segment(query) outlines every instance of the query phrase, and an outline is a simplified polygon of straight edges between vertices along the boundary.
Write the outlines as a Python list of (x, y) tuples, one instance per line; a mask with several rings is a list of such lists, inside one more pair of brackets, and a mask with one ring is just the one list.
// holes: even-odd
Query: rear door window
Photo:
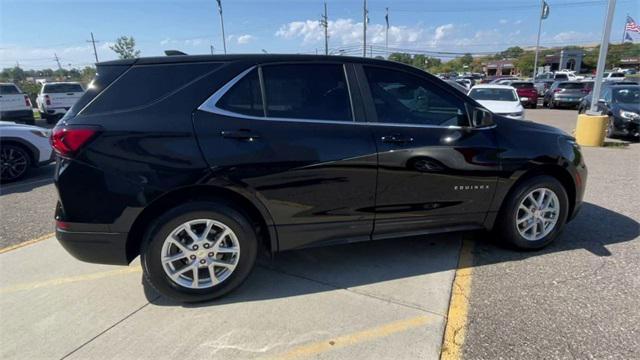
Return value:
[(265, 91), (266, 111), (267, 117), (309, 120), (353, 121), (352, 108), (344, 68), (341, 64), (288, 64), (284, 65), (266, 65), (262, 67), (262, 73)]
[(14, 85), (10, 85), (12, 84), (8, 85), (0, 85), (0, 95), (12, 95), (19, 94), (21, 93), (19, 89)]

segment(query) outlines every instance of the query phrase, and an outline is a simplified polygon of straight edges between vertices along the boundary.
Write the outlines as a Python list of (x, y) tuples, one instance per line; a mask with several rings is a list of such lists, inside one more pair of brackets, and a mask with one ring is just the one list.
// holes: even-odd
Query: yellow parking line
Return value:
[(50, 233), (39, 237), (35, 239), (30, 240), (14, 245), (2, 248), (0, 248), (0, 254), (14, 250), (23, 247), (45, 240), (54, 236), (56, 234), (52, 233)]
[(10, 286), (4, 288), (0, 288), (0, 294), (4, 294), (36, 289), (44, 287), (48, 287), (65, 284), (84, 281), (100, 279), (115, 276), (132, 273), (141, 272), (141, 266), (134, 266), (110, 271), (100, 272), (80, 275), (76, 276), (56, 278), (48, 280), (36, 282), (18, 284)]
[(466, 330), (470, 292), (471, 288), (473, 259), (472, 248), (473, 250), (473, 241), (464, 238), (460, 254), (458, 266), (453, 284), (445, 332), (441, 353), (441, 360), (457, 360), (462, 358), (462, 347), (464, 343)]
[(376, 327), (326, 340), (307, 344), (297, 347), (291, 350), (273, 357), (275, 359), (289, 360), (309, 357), (332, 350), (388, 336), (397, 333), (420, 327), (431, 321), (436, 317), (424, 316), (415, 317), (389, 323)]

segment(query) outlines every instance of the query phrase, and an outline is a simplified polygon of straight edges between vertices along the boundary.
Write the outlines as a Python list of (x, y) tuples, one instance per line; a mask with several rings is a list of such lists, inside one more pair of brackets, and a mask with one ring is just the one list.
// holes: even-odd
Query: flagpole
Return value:
[(628, 20), (629, 15), (627, 12), (627, 17), (625, 19), (623, 26), (623, 32), (621, 44), (624, 44), (626, 36), (626, 28)]
[(542, 17), (544, 10), (544, 0), (541, 0), (541, 10), (539, 18), (539, 25), (538, 29), (536, 46), (534, 62), (533, 75), (533, 80), (535, 80), (536, 75), (537, 71), (537, 67), (539, 54), (539, 46), (541, 33)]

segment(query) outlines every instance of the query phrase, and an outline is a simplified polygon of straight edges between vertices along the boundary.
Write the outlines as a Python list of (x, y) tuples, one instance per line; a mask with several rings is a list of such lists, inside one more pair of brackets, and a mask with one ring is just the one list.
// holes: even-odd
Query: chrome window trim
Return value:
[[(446, 126), (419, 124), (400, 124), (396, 123), (366, 122), (349, 121), (331, 120), (305, 119), (284, 118), (246, 115), (222, 109), (216, 106), (219, 100), (239, 81), (250, 72), (259, 66), (255, 65), (243, 71), (225, 84), (201, 104), (197, 109), (203, 111), (223, 116), (240, 118), (250, 120), (272, 121), (300, 123), (333, 124), (351, 125), (360, 126), (379, 126), (428, 128), (459, 130), (465, 129), (476, 130), (482, 130), (495, 128), (496, 124), (486, 127), (479, 128), (458, 126)], [(353, 117), (353, 104), (350, 91), (349, 93), (352, 110)], [(348, 87), (348, 79), (346, 79)]]

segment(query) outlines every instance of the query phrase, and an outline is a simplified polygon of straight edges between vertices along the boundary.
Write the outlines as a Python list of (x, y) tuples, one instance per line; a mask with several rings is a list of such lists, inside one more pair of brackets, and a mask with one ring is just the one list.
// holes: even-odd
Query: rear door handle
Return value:
[(415, 140), (411, 137), (409, 137), (398, 135), (387, 135), (389, 136), (384, 136), (381, 138), (382, 142), (386, 143), (397, 144), (404, 144), (413, 142)]
[(249, 141), (253, 141), (260, 138), (260, 135), (249, 130), (245, 129), (238, 130), (227, 130), (221, 131), (221, 136), (225, 138), (240, 140)]

